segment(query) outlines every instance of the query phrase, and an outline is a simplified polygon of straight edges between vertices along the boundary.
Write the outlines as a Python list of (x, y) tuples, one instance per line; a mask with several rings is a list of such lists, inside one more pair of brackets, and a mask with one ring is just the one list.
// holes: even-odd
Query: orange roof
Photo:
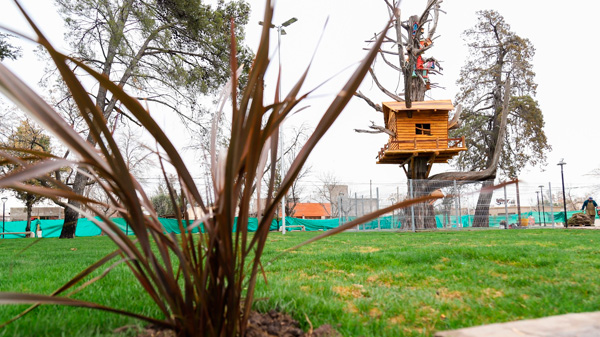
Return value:
[(384, 120), (386, 127), (388, 120), (390, 111), (420, 111), (424, 110), (429, 111), (431, 110), (436, 111), (450, 111), (454, 109), (454, 107), (451, 100), (434, 100), (430, 101), (415, 101), (411, 103), (411, 108), (407, 108), (404, 102), (383, 102), (382, 104), (383, 106)]
[(327, 203), (297, 203), (294, 209), (294, 217), (314, 217), (331, 216), (331, 204)]
[(389, 109), (394, 111), (413, 110), (445, 110), (449, 111), (454, 109), (453, 105), (451, 100), (434, 100), (430, 101), (416, 101), (412, 102), (411, 108), (407, 108), (404, 102), (383, 102), (383, 106)]

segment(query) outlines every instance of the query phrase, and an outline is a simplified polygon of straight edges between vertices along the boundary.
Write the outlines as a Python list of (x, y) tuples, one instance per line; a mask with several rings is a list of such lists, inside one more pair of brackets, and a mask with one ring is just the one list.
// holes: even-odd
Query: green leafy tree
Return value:
[[(33, 124), (29, 119), (23, 119), (20, 124), (8, 138), (5, 146), (15, 149), (9, 153), (16, 157), (22, 157), (22, 164), (31, 164), (36, 162), (40, 158), (32, 153), (27, 153), (30, 151), (36, 151), (51, 154), (51, 141), (49, 136), (44, 133), (42, 129)], [(14, 190), (14, 196), (25, 204), (27, 215), (27, 223), (25, 231), (30, 231), (32, 209), (35, 204), (43, 200), (43, 196), (29, 192), (20, 190)], [(3, 175), (23, 169), (23, 165), (8, 164), (2, 165)], [(24, 182), (29, 185), (42, 186), (42, 180), (35, 178)]]
[(18, 58), (20, 56), (21, 52), (20, 48), (12, 46), (7, 40), (11, 36), (3, 33), (0, 33), (0, 61), (2, 61), (5, 59), (10, 59), (14, 60)]
[[(150, 197), (150, 200), (156, 212), (159, 217), (173, 216), (176, 215), (176, 211), (175, 207), (181, 208), (180, 197), (177, 193), (173, 186), (176, 186), (177, 180), (175, 176), (169, 175), (167, 178), (169, 181), (162, 180), (156, 190), (153, 196)], [(176, 207), (173, 203), (169, 191), (169, 186), (171, 187), (176, 203)]]
[[(535, 74), (532, 69), (532, 60), (535, 50), (530, 40), (517, 35), (496, 10), (479, 11), (478, 23), (472, 28), (465, 31), (464, 36), (469, 48), (469, 58), (461, 70), (460, 78), (456, 83), (461, 87), (456, 100), (463, 105), (462, 126), (454, 132), (456, 136), (465, 136), (469, 150), (460, 154), (453, 163), (461, 171), (487, 172), (484, 186), (493, 184), (499, 168), (500, 175), (509, 178), (516, 178), (521, 170), (528, 165), (545, 164), (547, 151), (551, 150), (543, 129), (544, 123), (543, 115), (538, 103), (534, 98), (536, 91)], [(492, 193), (481, 193), (476, 211), (474, 226), (488, 226), (488, 211)], [(503, 121), (503, 104), (507, 105), (505, 120)], [(475, 175), (462, 174), (468, 178)]]
[[(71, 54), (95, 70), (101, 73), (139, 99), (161, 105), (176, 112), (189, 125), (195, 125), (198, 132), (205, 130), (202, 123), (203, 110), (197, 103), (199, 96), (212, 94), (227, 81), (229, 72), (230, 19), (235, 21), (239, 60), (248, 67), (251, 63), (251, 54), (248, 49), (243, 47), (244, 27), (249, 17), (249, 5), (242, 0), (225, 2), (220, 0), (215, 6), (205, 4), (200, 0), (153, 0), (144, 2), (131, 0), (55, 0), (67, 26), (67, 40), (71, 47)], [(99, 86), (92, 97), (107, 122), (114, 123), (116, 118), (129, 116), (127, 111), (118, 104), (118, 99), (110, 94), (104, 86)], [(64, 225), (60, 238), (74, 238), (78, 214), (72, 208), (66, 208)], [(75, 193), (81, 193), (88, 182), (85, 173), (78, 170), (73, 179), (72, 184)], [(73, 111), (70, 99), (58, 99), (62, 103), (71, 105), (60, 110)], [(97, 142), (90, 133), (87, 139), (92, 145)], [(69, 200), (69, 204), (79, 208), (77, 200)]]
[(175, 209), (174, 209), (169, 195), (165, 193), (160, 193), (151, 197), (151, 201), (156, 212), (159, 217), (171, 216), (175, 213)]

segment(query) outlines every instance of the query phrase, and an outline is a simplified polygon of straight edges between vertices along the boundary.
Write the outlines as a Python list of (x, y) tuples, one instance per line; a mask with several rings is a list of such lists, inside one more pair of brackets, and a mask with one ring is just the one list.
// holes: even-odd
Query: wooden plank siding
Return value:
[[(396, 115), (395, 113), (391, 113), (390, 115), (389, 113), (388, 119), (386, 122), (386, 127), (397, 135), (397, 130)], [(398, 139), (394, 136), (390, 136), (389, 138), (389, 142), (397, 140)]]
[[(415, 102), (408, 109), (403, 102), (382, 102), (383, 115), (386, 128), (394, 132), (396, 136), (390, 136), (387, 144), (382, 147), (378, 154), (377, 159), (377, 164), (397, 164), (404, 165), (408, 162), (412, 163), (411, 158), (426, 158), (430, 164), (437, 163), (446, 163), (460, 152), (467, 150), (464, 141), (464, 137), (448, 139), (448, 121), (449, 111), (454, 109), (451, 100)], [(417, 134), (417, 124), (429, 124), (430, 134)]]
[[(448, 148), (448, 111), (441, 110), (435, 111), (431, 110), (429, 111), (412, 111), (412, 117), (408, 117), (408, 113), (404, 111), (395, 112), (397, 137), (393, 140), (400, 141), (400, 143), (396, 143), (393, 150), (416, 149), (444, 149)], [(416, 124), (430, 124), (431, 130), (431, 135), (420, 135), (416, 134)]]

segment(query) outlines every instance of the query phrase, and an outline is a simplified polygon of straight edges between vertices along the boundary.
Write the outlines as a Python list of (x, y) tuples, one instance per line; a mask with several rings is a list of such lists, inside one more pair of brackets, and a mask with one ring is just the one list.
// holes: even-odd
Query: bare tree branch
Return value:
[(397, 136), (394, 132), (384, 127), (376, 125), (373, 121), (371, 121), (372, 125), (368, 127), (376, 131), (358, 129), (354, 129), (355, 132), (360, 133), (373, 133), (371, 134), (385, 133), (393, 137)]
[(380, 55), (385, 63), (393, 69), (399, 72), (402, 72), (402, 69), (389, 61), (385, 58), (385, 53), (381, 52), (380, 51)]
[(358, 97), (362, 99), (370, 106), (377, 111), (382, 112), (384, 112), (383, 111), (380, 105), (375, 103), (359, 91), (355, 93), (354, 92), (354, 96)]
[(392, 93), (386, 89), (383, 85), (381, 85), (373, 71), (372, 68), (368, 70), (371, 75), (378, 88), (384, 93), (396, 101), (400, 102), (404, 101), (404, 99), (393, 93)]
[(448, 122), (448, 130), (456, 129), (456, 128), (460, 127), (460, 116), (462, 112), (462, 105), (459, 104), (456, 109), (456, 111), (451, 121)]

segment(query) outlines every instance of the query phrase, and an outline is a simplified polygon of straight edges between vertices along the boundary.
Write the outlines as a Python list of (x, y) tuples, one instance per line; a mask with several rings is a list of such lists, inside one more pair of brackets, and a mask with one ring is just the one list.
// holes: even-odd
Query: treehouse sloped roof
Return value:
[(383, 108), (384, 120), (386, 127), (389, 120), (390, 111), (419, 111), (423, 110), (432, 111), (450, 111), (454, 109), (454, 107), (451, 100), (434, 100), (430, 101), (422, 101), (412, 102), (412, 106), (409, 108), (406, 107), (405, 102), (382, 102)]

